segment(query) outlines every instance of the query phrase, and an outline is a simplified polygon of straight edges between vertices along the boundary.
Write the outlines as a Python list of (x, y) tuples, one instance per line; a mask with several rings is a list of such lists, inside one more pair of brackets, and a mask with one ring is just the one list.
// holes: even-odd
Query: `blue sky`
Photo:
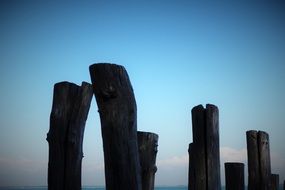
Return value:
[[(0, 81), (1, 87), (0, 110), (0, 185), (46, 185), (48, 154), (48, 145), (45, 140), (49, 125), (49, 116), (51, 109), (53, 87), (54, 83), (65, 80), (79, 84), (84, 80), (90, 82), (88, 65), (99, 62), (109, 62), (124, 65), (128, 72), (135, 92), (138, 110), (138, 130), (159, 133), (159, 150), (157, 158), (158, 171), (156, 177), (156, 185), (168, 185), (187, 184), (187, 153), (188, 143), (192, 142), (191, 110), (195, 105), (210, 103), (217, 105), (220, 111), (220, 129), (221, 165), (226, 161), (241, 161), (246, 163), (246, 145), (245, 132), (250, 129), (263, 130), (269, 132), (272, 164), (272, 171), (280, 174), (281, 182), (285, 177), (284, 116), (285, 98), (285, 4), (281, 2), (251, 1), (230, 2), (226, 1), (211, 2), (177, 1), (69, 1), (54, 2), (41, 0), (29, 1), (0, 1)], [(93, 100), (86, 126), (84, 142), (83, 181), (85, 185), (104, 185), (103, 155), (100, 125), (95, 98)]]

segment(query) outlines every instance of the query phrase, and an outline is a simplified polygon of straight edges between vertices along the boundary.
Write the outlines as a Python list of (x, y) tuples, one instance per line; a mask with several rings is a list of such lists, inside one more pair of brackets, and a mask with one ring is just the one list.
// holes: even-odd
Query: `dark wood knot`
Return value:
[(106, 88), (102, 90), (102, 96), (104, 100), (107, 100), (116, 98), (118, 96), (117, 91), (113, 85), (112, 84), (108, 84)]

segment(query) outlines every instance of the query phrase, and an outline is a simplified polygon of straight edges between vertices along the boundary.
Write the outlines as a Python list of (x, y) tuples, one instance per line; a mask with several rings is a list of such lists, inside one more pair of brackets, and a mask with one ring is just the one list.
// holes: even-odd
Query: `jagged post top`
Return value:
[(248, 135), (252, 134), (257, 135), (257, 133), (260, 137), (260, 135), (268, 137), (269, 135), (267, 132), (263, 131), (251, 130), (247, 130), (249, 131), (246, 131), (247, 136)]
[(150, 142), (155, 143), (155, 152), (157, 152), (158, 141), (159, 135), (155, 133), (150, 132), (138, 131), (137, 132), (137, 136), (139, 141), (143, 141), (142, 142), (146, 140)]
[[(54, 84), (54, 88), (65, 86), (69, 86), (80, 87), (80, 86), (74, 83), (73, 83), (66, 81), (62, 81)], [(87, 82), (83, 81), (81, 85), (81, 88), (83, 86), (90, 85), (92, 85)]]
[(150, 132), (138, 131), (138, 133), (137, 131), (138, 135), (145, 135), (149, 137), (151, 137), (158, 140), (159, 136), (158, 134)]
[(62, 82), (55, 83), (54, 85), (55, 89), (56, 87), (67, 86), (73, 86), (77, 87), (78, 85), (74, 83), (66, 81), (60, 81)]
[[(102, 88), (106, 88), (106, 92), (107, 91), (115, 96), (116, 95), (115, 91), (116, 91), (114, 84), (119, 85), (120, 88), (124, 88), (124, 90), (131, 90), (133, 94), (133, 89), (127, 72), (124, 66), (110, 63), (96, 63), (89, 66), (89, 70), (91, 78), (93, 84), (100, 80), (105, 81), (107, 84)], [(111, 81), (118, 81), (112, 83)]]
[(214, 109), (218, 110), (218, 107), (212, 104), (206, 104), (206, 105), (205, 109), (204, 106), (201, 104), (198, 105), (194, 107), (193, 107), (191, 111), (193, 112), (197, 112), (199, 109), (200, 111), (203, 110)]
[(116, 67), (123, 67), (124, 69), (124, 66), (113, 63), (109, 63), (104, 62), (100, 63), (95, 63), (89, 66), (89, 70), (90, 69), (94, 67), (102, 67), (107, 66), (107, 67), (111, 66)]
[[(121, 106), (126, 105), (130, 105), (132, 108), (132, 112), (136, 112), (136, 106), (135, 97), (131, 83), (128, 74), (126, 70), (123, 66), (115, 64), (105, 63), (95, 63), (97, 64), (90, 65), (89, 68), (91, 79), (93, 85), (93, 89), (99, 110), (100, 112), (104, 111), (106, 106), (110, 106), (112, 103), (119, 104)], [(105, 103), (110, 102), (107, 104)]]
[(249, 130), (245, 132), (247, 133), (246, 134), (256, 133), (256, 135), (258, 131), (254, 130)]
[(266, 137), (269, 137), (269, 134), (267, 132), (263, 131), (258, 131), (258, 134)]
[[(76, 95), (77, 97), (78, 92), (83, 93), (92, 92), (92, 85), (84, 81), (82, 82), (81, 86), (77, 85), (77, 84), (66, 81), (62, 81), (54, 84), (53, 93), (53, 99), (52, 110), (55, 110), (56, 107), (58, 107), (58, 105), (64, 104), (63, 101), (64, 100), (69, 100), (65, 97), (67, 96), (70, 96), (69, 101), (73, 101), (70, 99), (74, 99)], [(92, 93), (89, 94), (92, 96)], [(53, 112), (50, 114), (53, 115)], [(86, 98), (88, 97), (87, 95)], [(71, 92), (73, 93), (70, 93)], [(59, 98), (60, 97), (62, 98)], [(66, 98), (63, 98), (64, 97)], [(72, 97), (74, 98), (71, 98)]]
[[(121, 85), (125, 85), (130, 86), (132, 90), (133, 90), (130, 82), (128, 74), (124, 66), (111, 63), (95, 63), (91, 65), (90, 64), (89, 69), (90, 73), (92, 82), (95, 78), (96, 77), (100, 78), (102, 77), (100, 73), (104, 73), (108, 72), (109, 75), (104, 75), (104, 77), (108, 76), (109, 77), (125, 77), (125, 80), (120, 80), (120, 82), (126, 82), (125, 84), (121, 84)], [(94, 73), (94, 75), (95, 77), (93, 77), (92, 73)], [(114, 72), (109, 72), (112, 71)]]

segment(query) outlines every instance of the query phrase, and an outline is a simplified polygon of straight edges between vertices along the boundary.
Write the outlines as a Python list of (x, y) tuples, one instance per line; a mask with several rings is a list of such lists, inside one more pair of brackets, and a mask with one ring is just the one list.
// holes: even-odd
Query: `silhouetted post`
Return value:
[(193, 147), (193, 143), (190, 143), (189, 146), (188, 151), (189, 157), (189, 161), (188, 176), (188, 190), (191, 190), (195, 189), (195, 174), (194, 170), (195, 170), (193, 161), (194, 157), (193, 152), (194, 152)]
[(127, 73), (123, 66), (112, 64), (94, 64), (89, 67), (94, 92), (96, 99), (100, 115), (103, 143), (105, 170), (106, 190), (141, 190), (141, 176), (137, 138), (137, 111), (134, 93)]
[(244, 164), (242, 163), (231, 163), (229, 162), (224, 164), (225, 166), (225, 176), (226, 186), (226, 190), (243, 190), (245, 189), (244, 178)]
[(249, 184), (249, 190), (269, 190), (271, 185), (270, 179), (271, 177), (270, 151), (269, 144), (269, 136), (266, 132), (262, 131), (258, 131), (251, 130), (253, 131), (248, 131), (246, 132), (247, 138), (247, 142), (248, 162)]
[(260, 188), (260, 181), (259, 162), (258, 144), (257, 142), (258, 136), (258, 132), (254, 130), (252, 130), (246, 132), (247, 143), (247, 147), (248, 165), (248, 189), (251, 190), (259, 190)]
[(190, 146), (189, 151), (190, 160), (189, 161), (189, 188), (195, 190), (221, 190), (220, 172), (219, 137), (219, 118), (218, 109), (215, 105), (207, 104), (206, 109), (201, 105), (194, 107), (191, 112), (192, 114), (192, 124), (193, 138), (193, 142)]
[(269, 136), (266, 132), (262, 131), (259, 131), (258, 134), (258, 140), (259, 156), (260, 170), (260, 174), (261, 190), (270, 190), (270, 185), (271, 185), (270, 181), (271, 175), (270, 153), (269, 142)]
[(283, 190), (285, 190), (285, 181), (284, 179), (283, 186)]
[(141, 170), (142, 182), (142, 190), (154, 190), (155, 174), (157, 170), (156, 164), (156, 158), (158, 142), (158, 135), (154, 133), (144, 132), (138, 132), (138, 140), (139, 154)]
[(219, 138), (219, 113), (218, 109), (215, 105), (207, 104), (206, 107), (206, 144), (207, 166), (207, 190), (220, 190), (221, 188), (220, 171), (220, 159)]
[(193, 179), (192, 184), (194, 190), (206, 190), (207, 188), (207, 182), (206, 155), (206, 119), (205, 110), (203, 106), (202, 105), (198, 105), (191, 110), (192, 118), (192, 126), (193, 142), (191, 148), (191, 164), (193, 172), (190, 171), (188, 172), (194, 176), (190, 176), (190, 179)]
[(83, 153), (82, 146), (85, 123), (88, 114), (93, 93), (91, 85), (85, 82), (82, 83), (82, 86), (67, 82), (62, 82), (54, 85), (53, 102), (50, 118), (50, 129), (47, 135), (47, 140), (49, 144), (48, 182), (48, 190), (81, 190), (81, 168)]
[(271, 180), (270, 178), (271, 184), (271, 190), (278, 190), (279, 188), (279, 175), (277, 174), (271, 174)]

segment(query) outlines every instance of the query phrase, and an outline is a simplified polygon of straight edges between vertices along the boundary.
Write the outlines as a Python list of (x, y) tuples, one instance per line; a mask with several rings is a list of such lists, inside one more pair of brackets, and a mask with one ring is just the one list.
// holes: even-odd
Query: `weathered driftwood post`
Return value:
[(195, 155), (193, 155), (194, 150), (193, 149), (193, 143), (190, 143), (189, 146), (188, 150), (189, 158), (188, 176), (188, 190), (192, 190), (195, 189), (195, 183), (194, 185), (195, 181), (195, 176), (194, 178), (195, 174), (194, 169), (195, 169), (194, 165), (191, 165), (195, 163), (194, 162), (193, 160)]
[(207, 190), (217, 190), (221, 189), (220, 170), (220, 159), (219, 138), (219, 114), (218, 109), (217, 107), (213, 105), (207, 104), (206, 107), (206, 150), (207, 160), (206, 158), (207, 164)]
[(221, 190), (220, 171), (220, 166), (219, 143), (219, 118), (218, 109), (215, 105), (207, 104), (206, 109), (201, 105), (196, 106), (192, 110), (192, 122), (193, 138), (193, 142), (189, 150), (190, 161), (189, 168), (189, 179), (189, 183), (190, 189), (199, 190)]
[(245, 189), (244, 178), (244, 164), (242, 163), (233, 163), (229, 162), (224, 164), (225, 166), (225, 176), (226, 186), (226, 190), (243, 190)]
[(269, 140), (269, 136), (266, 132), (262, 131), (256, 131), (252, 130), (246, 132), (247, 140), (248, 165), (248, 173), (249, 175), (248, 180), (249, 185), (248, 189), (251, 190), (270, 190), (271, 182), (270, 183), (271, 173), (270, 155)]
[(93, 86), (93, 89), (97, 103), (100, 116), (102, 132), (105, 167), (106, 190), (141, 190), (141, 175), (137, 139), (137, 114), (135, 98), (133, 91), (127, 72), (123, 66), (112, 64), (93, 64), (89, 68)]
[(82, 86), (67, 82), (56, 83), (54, 87), (53, 102), (50, 118), (50, 129), (47, 135), (47, 140), (49, 144), (48, 182), (48, 190), (81, 190), (81, 168), (83, 153), (82, 146), (85, 123), (88, 114), (93, 93), (91, 85), (85, 82), (82, 83)]
[(259, 160), (258, 145), (257, 141), (258, 137), (258, 135), (257, 131), (252, 130), (246, 132), (247, 143), (247, 147), (248, 165), (248, 189), (251, 190), (259, 190), (260, 188), (260, 183)]
[(190, 176), (190, 179), (193, 179), (192, 185), (194, 190), (206, 190), (207, 188), (207, 171), (206, 166), (207, 168), (206, 155), (206, 125), (205, 110), (203, 106), (202, 105), (198, 105), (191, 110), (192, 118), (192, 127), (193, 141), (190, 155), (192, 155), (191, 162), (190, 175), (194, 175), (195, 176)]
[(271, 190), (279, 190), (279, 175), (277, 174), (271, 174), (271, 179), (270, 177), (271, 185)]
[(156, 164), (156, 158), (158, 142), (158, 135), (154, 133), (146, 132), (138, 132), (138, 140), (139, 154), (141, 170), (142, 182), (142, 190), (154, 190), (155, 174), (157, 170)]
[(262, 131), (259, 131), (258, 134), (258, 140), (259, 156), (260, 170), (260, 174), (261, 190), (270, 190), (271, 182), (270, 183), (271, 173), (271, 168), (270, 155), (269, 140), (269, 136), (266, 132)]

